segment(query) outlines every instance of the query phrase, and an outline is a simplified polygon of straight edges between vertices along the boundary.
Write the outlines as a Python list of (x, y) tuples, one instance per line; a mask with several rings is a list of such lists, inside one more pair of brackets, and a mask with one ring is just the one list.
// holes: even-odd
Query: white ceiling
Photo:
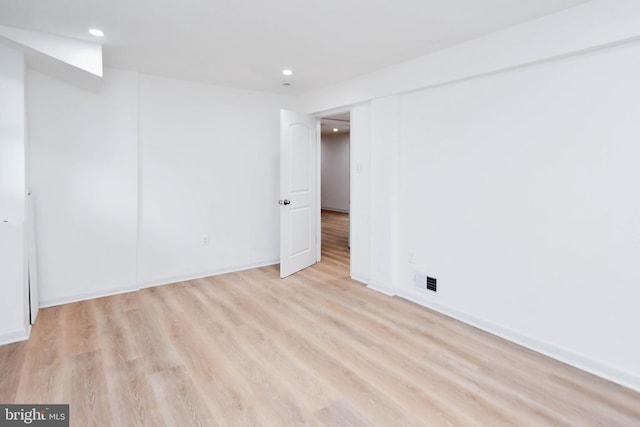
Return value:
[[(582, 3), (588, 0), (325, 0), (317, 1), (295, 0), (0, 0), (0, 24), (71, 37), (96, 41), (86, 32), (91, 26), (104, 30), (104, 66), (126, 69), (177, 78), (254, 89), (286, 93), (299, 93), (348, 79), (470, 39)], [(294, 70), (292, 87), (283, 87), (281, 71), (285, 66)]]

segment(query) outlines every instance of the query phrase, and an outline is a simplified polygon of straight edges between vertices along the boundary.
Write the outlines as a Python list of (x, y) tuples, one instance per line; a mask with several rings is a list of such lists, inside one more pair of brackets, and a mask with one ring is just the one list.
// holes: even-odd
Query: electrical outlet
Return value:
[(209, 238), (208, 235), (204, 234), (203, 234), (201, 238), (201, 242), (203, 246), (208, 246), (209, 242)]
[(408, 263), (411, 264), (415, 264), (415, 253), (413, 252), (409, 252), (408, 255)]

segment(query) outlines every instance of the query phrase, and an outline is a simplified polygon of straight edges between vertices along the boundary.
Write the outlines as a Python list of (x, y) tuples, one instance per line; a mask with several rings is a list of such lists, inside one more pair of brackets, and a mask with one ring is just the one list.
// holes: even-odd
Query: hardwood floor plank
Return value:
[(112, 413), (113, 425), (124, 426), (163, 426), (167, 425), (157, 407), (158, 401), (155, 395), (150, 381), (145, 371), (145, 363), (141, 360), (130, 360), (106, 368), (107, 385), (109, 390), (110, 406)]
[(109, 395), (102, 357), (100, 351), (93, 351), (77, 354), (71, 354), (66, 358), (65, 363), (64, 394), (62, 399), (66, 402), (74, 402), (70, 407), (70, 420), (73, 420), (74, 425), (93, 426), (114, 425), (112, 415), (113, 411), (109, 403)]
[(617, 426), (640, 426), (640, 394), (529, 350), (405, 300), (382, 295), (349, 278), (348, 214), (323, 211), (323, 261), (286, 279), (279, 279), (278, 265), (168, 285), (115, 296), (42, 309), (29, 341), (0, 347), (0, 401), (8, 403), (70, 403), (72, 425), (155, 426), (195, 425), (214, 426)]
[(0, 396), (10, 396), (11, 400), (2, 400), (3, 403), (9, 404), (14, 403), (15, 398), (15, 394), (18, 389), (20, 381), (20, 375), (25, 357), (27, 344), (25, 341), (16, 343), (0, 346)]
[(143, 354), (138, 350), (138, 346), (135, 340), (135, 334), (131, 329), (137, 326), (131, 323), (121, 309), (122, 296), (117, 295), (98, 299), (94, 301), (94, 308), (96, 311), (97, 329), (99, 344), (103, 355), (104, 361), (107, 367), (125, 365), (129, 362), (141, 358)]
[[(25, 357), (20, 370), (20, 381), (18, 387), (14, 392), (13, 400), (17, 403), (35, 403), (39, 402), (57, 404), (65, 403), (63, 396), (63, 390), (65, 371), (65, 333), (62, 321), (62, 310), (56, 309), (44, 309), (39, 311), (37, 324), (33, 327), (29, 341), (20, 344), (25, 344)], [(11, 397), (2, 398), (7, 395), (1, 394), (0, 401), (10, 401)]]
[(341, 400), (336, 402), (325, 408), (319, 411), (316, 415), (323, 425), (332, 427), (336, 426), (355, 427), (372, 427), (376, 426), (368, 420), (354, 409), (349, 403)]
[(90, 300), (80, 304), (66, 304), (61, 306), (61, 317), (60, 322), (65, 326), (63, 330), (64, 347), (66, 355), (77, 355), (89, 352), (93, 352), (99, 349), (99, 338), (96, 330), (97, 324), (94, 307), (96, 301)]

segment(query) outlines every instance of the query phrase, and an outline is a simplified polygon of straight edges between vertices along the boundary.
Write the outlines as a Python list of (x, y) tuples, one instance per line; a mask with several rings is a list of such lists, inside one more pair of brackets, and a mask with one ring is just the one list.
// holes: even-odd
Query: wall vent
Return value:
[(425, 273), (419, 272), (414, 273), (414, 283), (415, 287), (428, 291), (428, 292), (437, 293), (437, 278), (429, 276)]
[(432, 277), (427, 276), (426, 279), (426, 289), (433, 292), (437, 292), (437, 279)]

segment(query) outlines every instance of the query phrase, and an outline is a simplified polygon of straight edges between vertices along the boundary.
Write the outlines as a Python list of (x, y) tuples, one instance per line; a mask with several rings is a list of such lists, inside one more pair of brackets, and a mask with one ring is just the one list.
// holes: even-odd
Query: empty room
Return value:
[(198, 0), (164, 1), (2, 0), (0, 12), (0, 425), (119, 426), (640, 426), (640, 198), (640, 2), (633, 0), (328, 0), (323, 2)]

